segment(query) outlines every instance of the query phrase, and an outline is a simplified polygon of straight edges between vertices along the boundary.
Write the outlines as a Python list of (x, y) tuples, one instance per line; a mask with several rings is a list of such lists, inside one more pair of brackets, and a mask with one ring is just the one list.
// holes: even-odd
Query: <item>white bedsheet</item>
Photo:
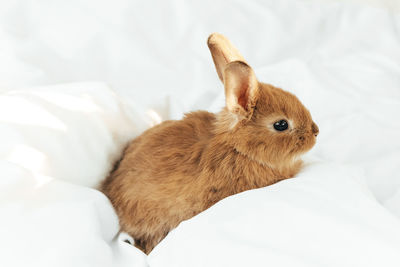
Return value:
[[(0, 158), (0, 266), (235, 266), (269, 264), (276, 266), (399, 266), (400, 218), (400, 14), (385, 9), (347, 3), (285, 0), (249, 1), (115, 1), (26, 1), (0, 1), (0, 92)], [(164, 240), (148, 258), (135, 248), (123, 242), (126, 237), (118, 235), (117, 219), (107, 199), (93, 188), (106, 175), (126, 141), (163, 119), (179, 119), (184, 112), (197, 109), (218, 111), (224, 104), (223, 88), (218, 79), (205, 42), (208, 35), (215, 31), (223, 33), (232, 40), (255, 70), (258, 79), (294, 92), (310, 110), (320, 129), (317, 145), (306, 157), (310, 165), (298, 177), (267, 188), (248, 192), (228, 198), (193, 219), (183, 223)], [(92, 80), (100, 82), (67, 84)]]

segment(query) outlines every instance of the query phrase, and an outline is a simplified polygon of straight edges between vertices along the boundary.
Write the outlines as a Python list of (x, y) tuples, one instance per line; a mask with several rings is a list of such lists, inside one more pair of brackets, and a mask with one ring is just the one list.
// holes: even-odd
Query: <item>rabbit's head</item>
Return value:
[(208, 44), (219, 76), (225, 87), (226, 106), (217, 116), (215, 134), (220, 135), (226, 143), (234, 147), (236, 151), (260, 163), (273, 167), (285, 166), (296, 161), (300, 155), (308, 151), (314, 146), (319, 130), (317, 126), (313, 121), (310, 113), (298, 99), (295, 95), (281, 89), (265, 83), (258, 82), (252, 68), (248, 65), (239, 52), (223, 35), (215, 33), (208, 38)]

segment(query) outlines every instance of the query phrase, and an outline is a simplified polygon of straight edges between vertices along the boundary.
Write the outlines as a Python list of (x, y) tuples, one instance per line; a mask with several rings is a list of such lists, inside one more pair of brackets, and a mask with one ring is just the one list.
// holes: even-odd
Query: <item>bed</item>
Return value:
[[(400, 16), (397, 9), (357, 2), (281, 0), (220, 2), (216, 1), (74, 1), (10, 1), (0, 3), (0, 198), (0, 266), (146, 266), (150, 267), (185, 266), (400, 266), (400, 66)], [(306, 166), (296, 177), (267, 187), (244, 192), (227, 198), (177, 227), (147, 256), (126, 241), (133, 242), (131, 237), (119, 230), (118, 219), (109, 201), (97, 188), (120, 156), (127, 142), (148, 128), (168, 119), (180, 119), (185, 112), (202, 109), (217, 113), (224, 105), (223, 87), (216, 73), (206, 44), (207, 36), (213, 32), (221, 32), (232, 40), (252, 66), (259, 79), (295, 93), (310, 111), (320, 130), (316, 146), (305, 156)]]

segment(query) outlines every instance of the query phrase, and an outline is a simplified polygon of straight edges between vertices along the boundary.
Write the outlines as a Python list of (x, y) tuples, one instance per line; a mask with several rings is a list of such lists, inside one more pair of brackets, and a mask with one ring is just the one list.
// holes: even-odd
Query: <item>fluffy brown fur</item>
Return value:
[[(294, 176), (300, 170), (302, 163), (298, 156), (311, 149), (315, 142), (319, 127), (313, 122), (309, 112), (294, 95), (283, 90), (257, 81), (253, 72), (233, 45), (221, 34), (212, 34), (208, 41), (218, 74), (225, 86), (226, 106), (220, 113), (214, 114), (204, 111), (191, 112), (180, 121), (166, 121), (148, 130), (131, 142), (126, 149), (122, 158), (108, 178), (102, 183), (102, 191), (109, 197), (119, 216), (121, 229), (134, 237), (136, 246), (148, 254), (166, 235), (182, 221), (192, 217), (208, 208), (223, 198), (246, 190), (263, 187)], [(289, 128), (281, 132), (274, 130), (273, 123), (282, 119), (289, 121)]]

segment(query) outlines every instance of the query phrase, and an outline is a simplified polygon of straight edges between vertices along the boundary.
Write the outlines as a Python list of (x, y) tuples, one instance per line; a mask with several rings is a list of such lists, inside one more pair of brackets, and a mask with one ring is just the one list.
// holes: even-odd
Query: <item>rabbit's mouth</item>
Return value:
[(294, 147), (290, 150), (289, 155), (298, 156), (303, 154), (307, 152), (312, 149), (316, 142), (316, 136), (312, 135), (306, 136), (303, 135), (299, 137), (297, 142), (295, 143)]

